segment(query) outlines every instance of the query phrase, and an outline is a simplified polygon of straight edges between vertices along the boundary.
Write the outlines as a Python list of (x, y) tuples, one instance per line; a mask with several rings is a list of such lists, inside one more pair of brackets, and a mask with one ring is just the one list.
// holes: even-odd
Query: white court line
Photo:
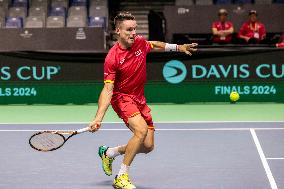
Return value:
[(268, 160), (284, 160), (284, 158), (265, 158)]
[[(168, 124), (175, 123), (284, 123), (284, 121), (155, 121), (153, 122), (159, 124), (163, 124), (170, 123)], [(29, 123), (15, 122), (13, 123), (0, 123), (0, 125), (36, 125), (41, 124), (39, 125), (57, 124), (89, 124), (89, 122), (39, 122)], [(124, 124), (124, 123), (119, 121), (117, 122), (101, 122), (104, 124)]]
[[(251, 129), (256, 130), (284, 130), (284, 128), (203, 128), (205, 129), (199, 128), (201, 129), (195, 128), (191, 129), (189, 128), (179, 129), (173, 128), (175, 129), (154, 129), (157, 131), (250, 131)], [(1, 130), (0, 128), (0, 132), (38, 132), (48, 130), (52, 130), (50, 129), (39, 129), (41, 130), (35, 129), (3, 129)], [(129, 129), (124, 129), (120, 128), (122, 129), (100, 129), (100, 131), (129, 131)], [(63, 130), (59, 130), (62, 131), (71, 131), (70, 130), (65, 130), (67, 129)]]
[(262, 148), (259, 141), (255, 131), (254, 129), (250, 129), (251, 134), (253, 138), (255, 144), (261, 160), (267, 176), (271, 187), (273, 189), (278, 189), (277, 185), (271, 171), (268, 163), (265, 156)]

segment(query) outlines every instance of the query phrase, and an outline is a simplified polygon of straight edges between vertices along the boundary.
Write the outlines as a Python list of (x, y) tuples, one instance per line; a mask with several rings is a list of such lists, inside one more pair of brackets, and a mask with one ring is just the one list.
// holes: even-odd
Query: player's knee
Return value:
[(152, 143), (144, 143), (144, 149), (145, 149), (144, 153), (146, 154), (152, 152), (154, 149), (154, 144)]
[(147, 129), (141, 128), (137, 130), (136, 129), (135, 133), (134, 133), (137, 138), (142, 142), (144, 141), (147, 135), (148, 129), (146, 128)]

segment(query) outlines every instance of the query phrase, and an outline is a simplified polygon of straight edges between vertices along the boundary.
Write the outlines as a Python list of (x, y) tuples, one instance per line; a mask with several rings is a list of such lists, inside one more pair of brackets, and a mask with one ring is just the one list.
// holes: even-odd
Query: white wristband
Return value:
[(165, 52), (177, 52), (178, 50), (178, 45), (176, 44), (172, 44), (166, 43), (165, 48)]

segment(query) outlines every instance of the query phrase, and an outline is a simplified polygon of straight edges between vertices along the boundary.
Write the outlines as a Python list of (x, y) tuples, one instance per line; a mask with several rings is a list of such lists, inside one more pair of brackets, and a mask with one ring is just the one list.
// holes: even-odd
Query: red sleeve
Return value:
[(239, 37), (241, 35), (245, 36), (245, 30), (246, 24), (244, 23), (241, 27), (239, 33)]
[(260, 39), (264, 39), (263, 38), (266, 34), (266, 30), (264, 25), (262, 23), (261, 26), (259, 30)]
[(115, 57), (112, 57), (111, 54), (108, 54), (105, 60), (104, 67), (104, 83), (114, 83), (116, 74), (116, 65), (114, 59), (115, 61)]
[(148, 41), (146, 41), (146, 51), (148, 54), (151, 50), (152, 48), (153, 50), (153, 45)]
[(213, 22), (211, 28), (213, 29), (214, 28), (218, 28), (216, 26), (216, 22)]
[(142, 36), (138, 35), (137, 35), (135, 39), (136, 41), (137, 39), (137, 42), (143, 45), (144, 47), (145, 45), (146, 50), (145, 48), (146, 53), (150, 52), (151, 49), (153, 49), (153, 45)]

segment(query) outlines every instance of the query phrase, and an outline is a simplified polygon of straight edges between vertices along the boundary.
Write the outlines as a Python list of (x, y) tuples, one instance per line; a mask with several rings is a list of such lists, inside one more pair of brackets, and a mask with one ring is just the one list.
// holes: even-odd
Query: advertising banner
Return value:
[[(148, 80), (145, 91), (148, 102), (171, 102), (175, 103), (198, 102), (220, 102), (229, 101), (229, 94), (234, 91), (240, 94), (240, 100), (246, 102), (258, 101), (259, 102), (284, 102), (284, 51), (270, 51), (272, 52), (253, 53), (249, 53), (220, 57), (208, 57), (204, 56), (195, 58), (189, 57), (169, 57), (165, 59), (154, 58), (155, 53), (148, 57), (147, 70), (147, 76)], [(86, 103), (97, 102), (97, 98), (103, 86), (103, 68), (104, 58), (97, 59), (93, 62), (89, 61), (43, 60), (23, 58), (12, 56), (0, 55), (0, 104), (15, 103)]]

